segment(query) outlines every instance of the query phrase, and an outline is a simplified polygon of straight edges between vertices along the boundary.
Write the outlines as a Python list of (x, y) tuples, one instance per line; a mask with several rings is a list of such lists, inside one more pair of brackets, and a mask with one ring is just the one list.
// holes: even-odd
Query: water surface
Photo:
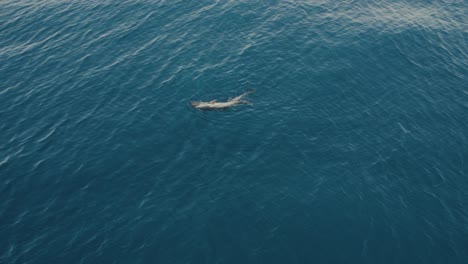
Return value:
[[(78, 1), (2, 0), (0, 10), (0, 263), (453, 263), (466, 263), (468, 256), (468, 36), (467, 5), (465, 1), (241, 1)], [(257, 92), (249, 96), (255, 104), (219, 112), (200, 112), (189, 107), (190, 100), (228, 99), (253, 87)]]

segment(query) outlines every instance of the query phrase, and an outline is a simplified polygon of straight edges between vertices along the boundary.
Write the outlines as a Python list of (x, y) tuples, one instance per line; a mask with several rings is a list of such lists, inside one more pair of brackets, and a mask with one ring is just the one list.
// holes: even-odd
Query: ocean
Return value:
[[(368, 1), (304, 0), (216, 1), (114, 0), (0, 0), (0, 263), (217, 263), (396, 263), (468, 263), (468, 3), (463, 0)], [(190, 101), (226, 100), (254, 88), (255, 92), (247, 96), (252, 105), (243, 104), (224, 111), (201, 111), (190, 107)]]

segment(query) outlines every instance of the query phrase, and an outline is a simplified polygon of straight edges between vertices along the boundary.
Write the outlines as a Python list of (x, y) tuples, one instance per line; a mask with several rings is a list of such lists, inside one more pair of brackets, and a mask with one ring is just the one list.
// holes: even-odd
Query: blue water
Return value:
[[(0, 263), (387, 263), (468, 263), (468, 4), (464, 1), (339, 1), (333, 0), (265, 1), (166, 1), (0, 0)], [(190, 108), (190, 100), (224, 100), (253, 88), (257, 91), (249, 96), (254, 105), (241, 105), (226, 111), (204, 112)]]

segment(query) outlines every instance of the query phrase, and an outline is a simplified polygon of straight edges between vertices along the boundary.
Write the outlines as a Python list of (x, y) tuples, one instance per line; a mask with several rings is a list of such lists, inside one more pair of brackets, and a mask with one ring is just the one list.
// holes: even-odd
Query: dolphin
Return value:
[(204, 110), (223, 110), (241, 104), (251, 104), (251, 102), (242, 98), (246, 97), (249, 94), (254, 92), (253, 88), (251, 90), (231, 99), (231, 98), (224, 102), (219, 102), (216, 100), (212, 100), (208, 102), (197, 101), (193, 101), (191, 102), (191, 106), (197, 109)]

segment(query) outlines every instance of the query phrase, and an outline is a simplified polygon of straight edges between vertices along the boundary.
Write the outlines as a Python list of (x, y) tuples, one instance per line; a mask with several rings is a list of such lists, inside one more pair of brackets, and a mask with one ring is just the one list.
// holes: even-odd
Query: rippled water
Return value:
[[(468, 7), (466, 1), (310, 1), (129, 1), (1, 0), (0, 13), (0, 263), (468, 263)], [(248, 97), (255, 103), (220, 112), (200, 112), (189, 107), (190, 100), (227, 99), (253, 87), (257, 92)]]

